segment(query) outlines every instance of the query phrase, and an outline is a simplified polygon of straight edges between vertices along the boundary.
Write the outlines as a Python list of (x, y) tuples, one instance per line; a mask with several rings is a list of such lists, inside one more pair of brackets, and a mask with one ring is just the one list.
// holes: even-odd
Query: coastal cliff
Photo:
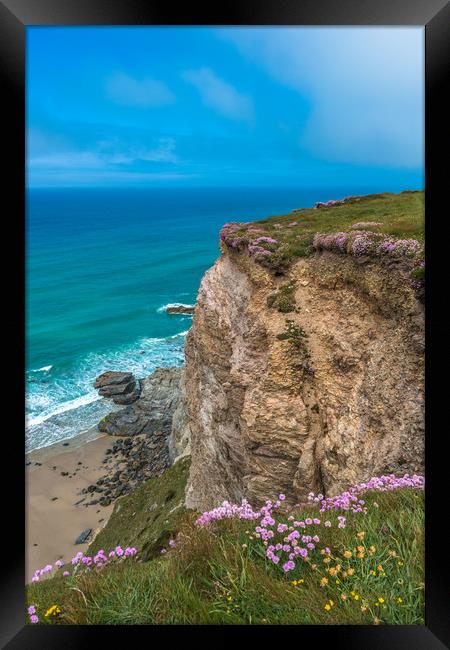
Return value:
[[(228, 229), (235, 237), (222, 238), (222, 255), (202, 279), (191, 330), (187, 337), (183, 401), (186, 412), (192, 459), (186, 501), (188, 508), (207, 509), (226, 499), (236, 502), (246, 497), (252, 504), (260, 504), (267, 498), (284, 492), (291, 503), (303, 499), (311, 491), (333, 496), (351, 484), (367, 480), (374, 475), (423, 471), (424, 439), (424, 309), (410, 276), (417, 262), (412, 261), (410, 240), (401, 240), (401, 254), (385, 255), (387, 238), (364, 231), (372, 250), (361, 250), (361, 229), (346, 240), (346, 249), (318, 244), (317, 236), (307, 255), (293, 259), (279, 271), (280, 254), (287, 246), (277, 248), (273, 233), (254, 226), (249, 236), (243, 224), (231, 224)], [(274, 268), (264, 262), (270, 255), (279, 257)]]

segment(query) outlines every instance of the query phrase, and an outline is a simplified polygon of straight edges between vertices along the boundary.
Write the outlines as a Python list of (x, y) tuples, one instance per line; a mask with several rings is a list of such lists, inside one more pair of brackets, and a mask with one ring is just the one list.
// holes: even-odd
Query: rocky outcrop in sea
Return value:
[(136, 381), (133, 374), (129, 372), (107, 371), (96, 378), (94, 388), (98, 389), (99, 393), (102, 397), (111, 398), (115, 404), (122, 405), (132, 404), (139, 398), (141, 391), (140, 381)]
[[(105, 467), (105, 474), (94, 484), (89, 486), (82, 491), (83, 497), (78, 504), (107, 506), (117, 498), (126, 494), (148, 479), (158, 476), (170, 465), (174, 456), (169, 452), (174, 415), (178, 408), (177, 418), (178, 428), (182, 428), (184, 410), (179, 408), (180, 398), (180, 385), (184, 372), (184, 368), (161, 368), (139, 382), (140, 391), (133, 403), (109, 414), (98, 423), (98, 430), (112, 436), (111, 448), (107, 449), (103, 463)], [(110, 397), (116, 402), (115, 386), (138, 384), (131, 373), (108, 371), (97, 378), (95, 385), (103, 396)], [(127, 394), (131, 394), (136, 389), (131, 389)], [(181, 446), (178, 441), (177, 450)]]

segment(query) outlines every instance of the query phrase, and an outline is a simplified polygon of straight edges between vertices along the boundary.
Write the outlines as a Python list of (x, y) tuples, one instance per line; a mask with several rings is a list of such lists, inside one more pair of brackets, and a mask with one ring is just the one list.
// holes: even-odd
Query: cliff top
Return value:
[[(424, 192), (407, 190), (398, 194), (388, 193), (353, 196), (340, 200), (317, 204), (312, 208), (297, 209), (286, 215), (278, 215), (254, 222), (225, 224), (221, 231), (220, 239), (229, 249), (236, 250), (248, 249), (249, 254), (258, 262), (276, 271), (282, 271), (294, 260), (324, 248), (354, 254), (390, 255), (422, 258), (424, 235)], [(321, 239), (316, 236), (330, 234), (341, 235), (338, 239), (331, 237)]]

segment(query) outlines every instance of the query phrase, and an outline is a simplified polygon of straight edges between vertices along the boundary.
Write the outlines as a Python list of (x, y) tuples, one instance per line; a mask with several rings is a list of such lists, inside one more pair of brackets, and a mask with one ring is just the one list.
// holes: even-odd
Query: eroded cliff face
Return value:
[[(401, 262), (383, 262), (325, 252), (297, 261), (287, 277), (277, 278), (243, 254), (225, 251), (203, 278), (191, 329), (187, 337), (184, 400), (190, 439), (192, 461), (187, 493), (187, 507), (202, 509), (213, 507), (225, 499), (240, 501), (244, 496), (255, 506), (283, 491), (291, 503), (303, 498), (311, 491), (334, 495), (354, 483), (385, 473), (423, 471), (424, 385), (424, 310), (411, 288)], [(267, 298), (288, 281), (295, 281), (295, 311), (287, 314), (267, 306)], [(287, 319), (291, 320), (291, 335), (277, 338), (287, 332)]]

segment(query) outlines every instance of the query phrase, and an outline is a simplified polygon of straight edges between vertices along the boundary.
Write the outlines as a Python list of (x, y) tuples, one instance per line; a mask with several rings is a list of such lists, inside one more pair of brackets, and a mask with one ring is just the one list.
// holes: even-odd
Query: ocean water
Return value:
[(71, 437), (95, 425), (113, 406), (109, 400), (99, 398), (93, 387), (94, 377), (107, 370), (130, 370), (140, 379), (159, 367), (180, 366), (184, 361), (184, 340), (192, 319), (186, 315), (167, 315), (163, 306), (175, 303), (194, 304), (202, 275), (219, 255), (218, 232), (223, 223), (233, 220), (248, 221), (313, 205), (315, 201), (342, 197), (356, 191), (306, 191), (293, 189), (118, 189), (29, 189), (27, 193), (26, 244), (26, 445), (29, 450)]

